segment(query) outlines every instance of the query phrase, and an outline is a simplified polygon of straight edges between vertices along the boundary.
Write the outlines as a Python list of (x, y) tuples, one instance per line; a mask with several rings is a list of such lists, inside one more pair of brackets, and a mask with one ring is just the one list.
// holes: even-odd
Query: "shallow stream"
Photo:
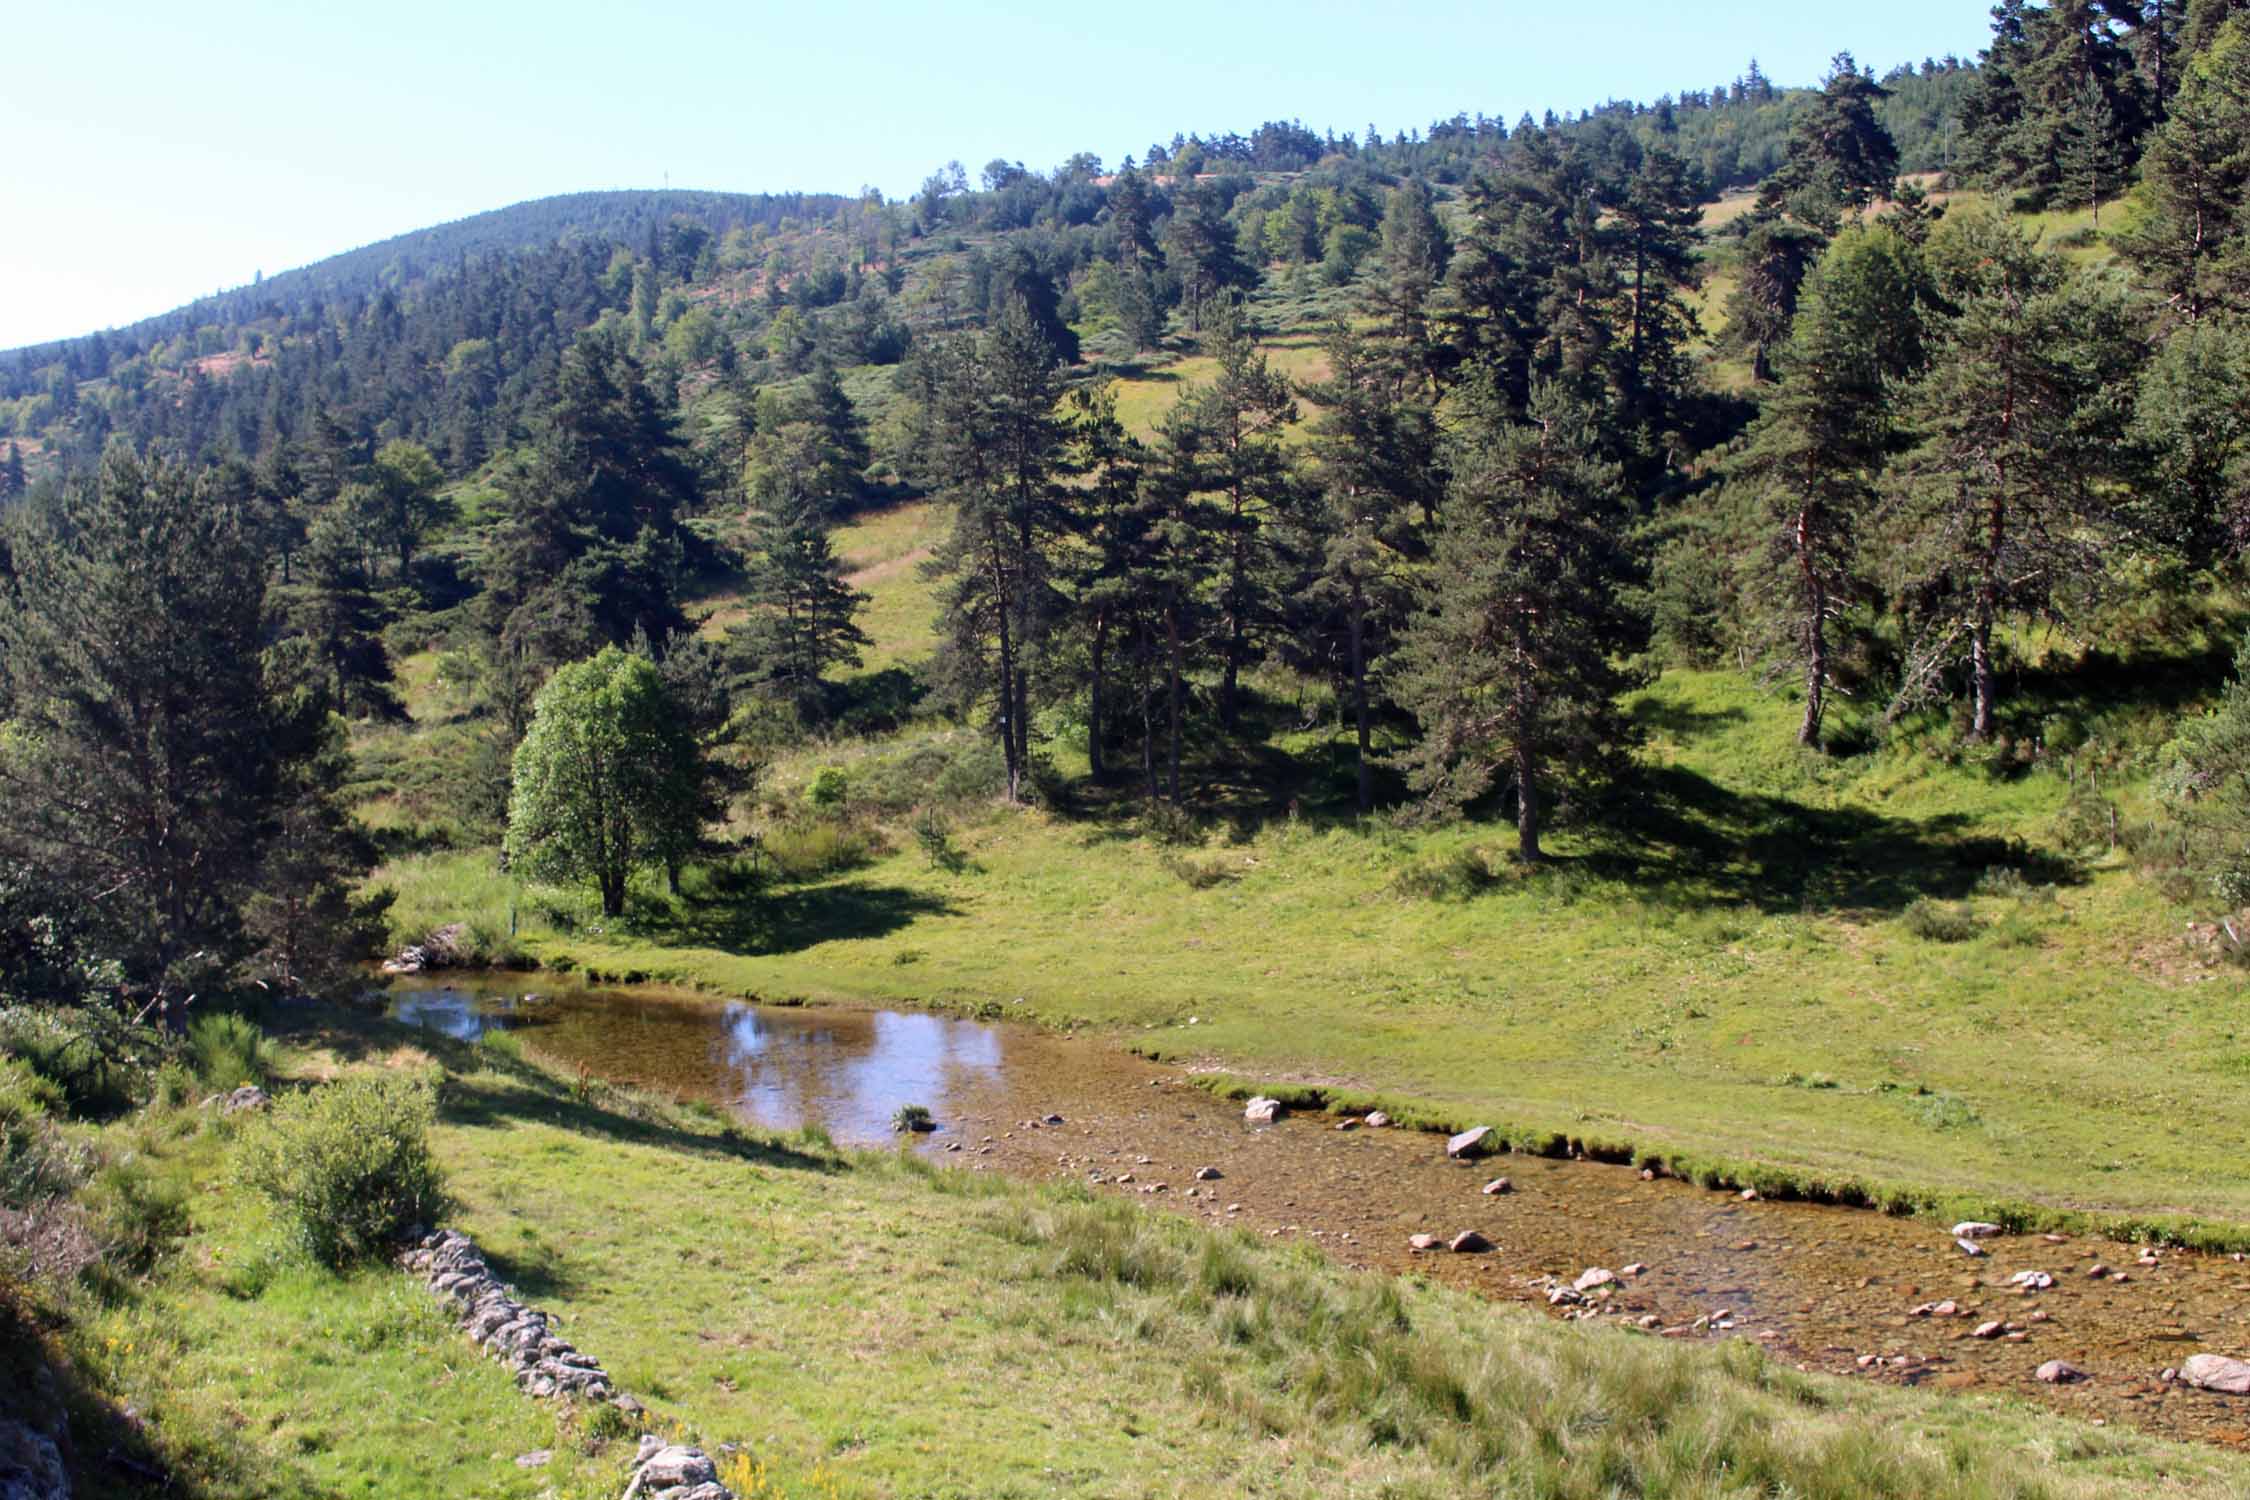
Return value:
[[(2250, 1264), (2231, 1258), (2142, 1250), (2103, 1238), (1997, 1237), (1971, 1260), (1939, 1225), (1830, 1206), (1748, 1200), (1614, 1165), (1504, 1155), (1473, 1164), (1447, 1161), (1442, 1138), (1394, 1129), (1339, 1129), (1335, 1118), (1309, 1114), (1258, 1127), (1175, 1068), (1153, 1064), (1101, 1042), (914, 1012), (756, 1006), (632, 989), (558, 988), (551, 979), (478, 976), (394, 981), (392, 1015), (461, 1039), (507, 1029), (547, 1060), (613, 1081), (714, 1103), (766, 1129), (821, 1124), (840, 1142), (888, 1145), (899, 1106), (925, 1105), (941, 1128), (915, 1138), (917, 1149), (964, 1168), (1083, 1180), (1212, 1222), (1318, 1244), (1349, 1265), (1416, 1271), (1499, 1298), (1548, 1305), (1549, 1287), (1597, 1266), (1620, 1274), (1615, 1287), (1550, 1314), (1643, 1324), (1658, 1337), (1755, 1339), (1795, 1366), (1905, 1383), (2022, 1394), (2089, 1418), (2233, 1446), (2250, 1446), (2250, 1401), (2165, 1385), (2157, 1375), (2197, 1351), (2250, 1357)], [(1497, 1247), (1485, 1254), (1414, 1253), (1410, 1235), (1451, 1236), (1474, 1229)], [(2091, 1377), (2071, 1385), (2042, 1384), (2033, 1372), (2048, 1360), (2067, 1360)], [(2051, 1275), (2049, 1290), (2009, 1284), (2019, 1271)], [(1951, 1301), (1955, 1315), (1918, 1315), (1915, 1309)], [(1988, 1339), (1973, 1334), (1992, 1321), (2009, 1325)], [(1503, 1175), (1512, 1191), (1482, 1190)]]

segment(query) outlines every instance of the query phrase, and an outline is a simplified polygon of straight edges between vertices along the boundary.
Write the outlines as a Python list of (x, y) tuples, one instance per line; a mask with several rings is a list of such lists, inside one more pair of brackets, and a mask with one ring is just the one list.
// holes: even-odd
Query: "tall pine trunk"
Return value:
[(1816, 564), (1813, 532), (1815, 524), (1814, 507), (1807, 505), (1799, 510), (1795, 545), (1805, 593), (1806, 621), (1806, 708), (1798, 735), (1798, 744), (1808, 747), (1818, 747), (1824, 714), (1828, 656), (1825, 629), (1827, 602), (1825, 583)]
[(1108, 620), (1105, 612), (1096, 614), (1089, 662), (1090, 676), (1088, 722), (1088, 746), (1089, 774), (1096, 785), (1106, 782), (1109, 774), (1104, 751), (1105, 666)]
[(1520, 858), (1527, 863), (1540, 863), (1545, 857), (1540, 846), (1541, 812), (1535, 761), (1528, 739), (1519, 733), (1514, 750), (1514, 758), (1518, 805), (1517, 818)]
[(1179, 805), (1181, 791), (1182, 692), (1181, 648), (1176, 609), (1166, 609), (1167, 651), (1167, 687), (1169, 722), (1168, 767), (1169, 796), (1174, 805)]
[(1536, 758), (1532, 742), (1536, 711), (1530, 656), (1522, 635), (1523, 626), (1518, 624), (1514, 650), (1516, 676), (1513, 688), (1513, 758), (1518, 801), (1517, 816), (1520, 858), (1529, 865), (1545, 860), (1540, 844), (1541, 811)]
[(1372, 787), (1370, 757), (1370, 722), (1365, 653), (1365, 622), (1366, 612), (1364, 598), (1355, 594), (1350, 621), (1350, 648), (1357, 746), (1357, 802), (1360, 813), (1368, 813), (1372, 807)]

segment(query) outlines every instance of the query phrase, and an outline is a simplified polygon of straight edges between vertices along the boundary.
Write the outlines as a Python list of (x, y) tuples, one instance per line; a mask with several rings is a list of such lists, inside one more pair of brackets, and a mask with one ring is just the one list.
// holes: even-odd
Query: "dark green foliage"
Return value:
[(1977, 82), (1961, 105), (1960, 166), (1964, 174), (1985, 185), (2047, 193), (2065, 186), (2076, 156), (2082, 176), (2091, 144), (2123, 170), (2138, 158), (2142, 141), (2162, 109), (2155, 85), (2169, 55), (2158, 27), (2145, 76), (2127, 39), (2141, 15), (2138, 8), (2106, 4), (2099, 0), (2058, 0), (2039, 6), (2024, 0), (2004, 0), (1994, 8), (1994, 34)]
[(1060, 605), (1055, 585), (1056, 548), (1063, 531), (1061, 479), (1067, 433), (1056, 408), (1063, 391), (1053, 349), (1042, 336), (1028, 308), (1013, 305), (985, 335), (933, 351), (923, 368), (922, 447), (928, 482), (955, 507), (954, 527), (928, 566), (940, 579), (941, 678), (961, 708), (988, 707), (1007, 762), (1009, 798), (1018, 798), (1029, 763), (1033, 681)]
[(502, 506), (485, 552), (486, 616), (494, 635), (511, 648), (551, 662), (569, 660), (602, 643), (624, 644), (638, 633), (653, 641), (667, 640), (687, 624), (677, 601), (692, 542), (681, 521), (699, 501), (699, 485), (669, 411), (637, 362), (615, 337), (600, 335), (579, 340), (564, 359), (555, 406), (542, 438), (501, 473)]
[(1761, 185), (1759, 200), (1761, 213), (1787, 212), (1798, 219), (1827, 227), (1838, 209), (1857, 210), (1890, 191), (1899, 169), (1898, 151), (1878, 112), (1887, 92), (1862, 72), (1849, 52), (1835, 57), (1827, 80), (1793, 124), (1784, 163)]
[(1356, 798), (1362, 812), (1373, 806), (1372, 731), (1381, 706), (1371, 685), (1392, 649), (1411, 596), (1409, 565), (1426, 549), (1421, 525), (1435, 513), (1443, 485), (1435, 410), (1425, 397), (1412, 342), (1394, 346), (1394, 360), (1383, 360), (1356, 334), (1339, 326), (1328, 339), (1330, 379), (1305, 391), (1321, 411), (1313, 429), (1318, 499), (1297, 508), (1285, 546), (1301, 573), (1287, 600), (1289, 658), (1297, 667), (1337, 683), (1351, 707), (1356, 743)]
[(1769, 547), (1750, 561), (1747, 592), (1768, 600), (1772, 635), (1804, 679), (1806, 705), (1799, 743), (1818, 745), (1832, 673), (1830, 638), (1838, 619), (1873, 591), (1863, 549), (1881, 470), (1895, 439), (1889, 387), (1919, 372), (1924, 358), (1920, 330), (1925, 277), (1917, 251), (1886, 228), (1850, 230), (1832, 245), (1810, 278), (1791, 338), (1778, 357), (1781, 386), (1766, 399), (1737, 468), (1757, 486)]
[(1440, 806), (1460, 807), (1504, 779), (1515, 795), (1520, 857), (1537, 862), (1548, 807), (1616, 779), (1638, 731), (1617, 700), (1638, 679), (1622, 662), (1646, 646), (1648, 622), (1632, 595), (1643, 574), (1632, 536), (1634, 516), (1616, 469), (1599, 460), (1599, 436), (1587, 409), (1551, 386), (1538, 391), (1528, 423), (1511, 420), (1498, 400), (1488, 400), (1461, 439), (1418, 611), (1408, 625), (1396, 678), (1396, 695), (1419, 718), (1424, 736), (1410, 758), (1414, 784)]
[(262, 674), (264, 577), (235, 509), (215, 502), (205, 481), (162, 461), (145, 463), (120, 447), (106, 459), (98, 482), (14, 537), (14, 585), (0, 610), (0, 652), (18, 717), (0, 753), (0, 851), (37, 871), (50, 910), (68, 913), (124, 962), (132, 979), (158, 987), (187, 982), (243, 950), (240, 909), (278, 812), (285, 759), (299, 747)]
[(868, 494), (866, 472), (871, 462), (865, 424), (841, 386), (833, 364), (821, 358), (800, 387), (767, 390), (758, 401), (754, 435), (746, 446), (745, 487), (753, 508), (768, 508), (784, 501), (804, 501), (821, 517), (842, 518), (858, 508)]
[(783, 493), (763, 502), (751, 518), (754, 530), (745, 570), (744, 600), (751, 613), (747, 620), (729, 630), (723, 648), (727, 678), (735, 691), (788, 703), (807, 723), (825, 716), (829, 705), (825, 679), (832, 670), (857, 667), (868, 638), (854, 622), (867, 597), (847, 584), (815, 502), (808, 497)]
[(224, 1093), (244, 1085), (265, 1084), (271, 1069), (271, 1049), (259, 1027), (244, 1016), (230, 1013), (215, 1013), (197, 1018), (188, 1028), (187, 1057), (198, 1080), (211, 1091)]
[(436, 1113), (435, 1089), (427, 1078), (374, 1072), (285, 1096), (242, 1142), (236, 1168), (243, 1182), (270, 1202), (299, 1246), (319, 1263), (338, 1269), (388, 1254), (411, 1229), (432, 1225), (446, 1203), (442, 1175), (431, 1155), (427, 1135)]
[(2134, 525), (2191, 569), (2222, 564), (2250, 542), (2250, 332), (2233, 316), (2210, 316), (2175, 332), (2151, 360), (2141, 380), (2133, 423), (2135, 446), (2148, 467), (2136, 491)]
[(1206, 305), (1230, 291), (1254, 285), (1255, 273), (1242, 256), (1236, 242), (1234, 226), (1224, 218), (1225, 207), (1212, 189), (1191, 185), (1174, 193), (1172, 216), (1165, 231), (1164, 246), (1168, 264), (1181, 281), (1190, 310), (1190, 330), (1201, 332)]
[(2211, 710), (2184, 723), (2176, 741), (2166, 750), (2167, 765), (2158, 782), (2170, 824), (2178, 835), (2174, 850), (2182, 866), (2202, 887), (2201, 893), (2232, 912), (2250, 907), (2250, 641), (2237, 654), (2235, 675)]
[(2036, 246), (2024, 231), (1993, 214), (1953, 214), (1929, 243), (1928, 260), (1937, 301), (1953, 312), (1935, 325), (1928, 372), (1915, 386), (1907, 406), (1917, 443), (1894, 476), (1897, 587), (1908, 597), (1920, 638), (1901, 692), (1906, 699), (1925, 694), (1965, 646), (1969, 658), (1972, 737), (1988, 738), (1996, 731), (1999, 689), (1993, 627), (2012, 614), (2062, 614), (2091, 595), (2104, 577), (2104, 546), (2121, 532), (2114, 491), (2102, 484), (2120, 465), (2138, 347), (2122, 297)]
[(2192, 323), (2215, 311), (2250, 311), (2250, 255), (2245, 249), (2245, 191), (2250, 188), (2250, 19), (2236, 18), (2217, 30), (2188, 66), (2165, 125), (2150, 139), (2132, 223), (2118, 238), (2118, 248), (2174, 320)]
[(1240, 674), (1258, 655), (1281, 617), (1279, 539), (1298, 492), (1281, 444), (1283, 427), (1297, 418), (1298, 410), (1288, 381), (1273, 373), (1265, 356), (1256, 350), (1240, 308), (1229, 305), (1215, 315), (1207, 345), (1219, 368), (1210, 383), (1186, 391), (1167, 421), (1167, 441), (1176, 452), (1192, 452), (1197, 458), (1186, 481), (1193, 492), (1208, 498), (1200, 513), (1213, 529), (1209, 545), (1217, 570), (1216, 610), (1220, 669), (1219, 712), (1222, 723), (1232, 729), (1240, 712)]

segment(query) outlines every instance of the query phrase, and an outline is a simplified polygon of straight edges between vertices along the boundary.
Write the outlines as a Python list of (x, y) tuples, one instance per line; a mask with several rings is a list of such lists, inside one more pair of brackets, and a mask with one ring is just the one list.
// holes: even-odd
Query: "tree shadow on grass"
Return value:
[(1732, 791), (1693, 771), (1671, 767), (1647, 769), (1637, 785), (1626, 829), (1577, 862), (1599, 876), (1701, 902), (1728, 902), (1774, 913), (1811, 910), (1896, 912), (1922, 898), (1957, 899), (1970, 893), (1985, 870), (2011, 866), (2039, 884), (2076, 884), (2084, 877), (2071, 862), (2018, 841), (1964, 833), (1969, 819), (1956, 813), (1918, 819), (1893, 817), (1865, 807), (1815, 808), (1786, 798)]
[(1630, 713), (1635, 722), (1648, 731), (1685, 741), (1720, 728), (1746, 722), (1749, 714), (1741, 707), (1729, 707), (1717, 710), (1703, 710), (1689, 704), (1645, 693), (1631, 704)]
[(922, 917), (957, 915), (958, 908), (941, 896), (900, 886), (846, 880), (814, 885), (767, 888), (744, 894), (724, 893), (682, 897), (664, 908), (643, 909), (630, 923), (635, 935), (669, 947), (704, 947), (741, 955), (781, 955), (830, 941), (878, 939), (896, 933)]
[(529, 1301), (540, 1302), (571, 1297), (584, 1288), (584, 1278), (573, 1273), (568, 1263), (553, 1247), (533, 1240), (510, 1252), (499, 1252), (488, 1244), (479, 1244), (479, 1251), (500, 1279)]

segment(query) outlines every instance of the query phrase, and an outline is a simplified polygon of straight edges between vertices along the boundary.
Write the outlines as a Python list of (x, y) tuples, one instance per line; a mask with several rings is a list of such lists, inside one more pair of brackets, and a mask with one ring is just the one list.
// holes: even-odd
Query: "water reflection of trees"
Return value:
[(926, 1104), (943, 1119), (950, 1104), (968, 1084), (996, 1077), (1004, 1060), (1001, 1036), (989, 1027), (936, 1016), (888, 1012), (821, 1015), (767, 1011), (740, 1004), (726, 1007), (717, 1054), (741, 1110), (758, 1124), (777, 1129), (817, 1122), (839, 1134), (862, 1139), (883, 1134), (893, 1113), (903, 1103)]

